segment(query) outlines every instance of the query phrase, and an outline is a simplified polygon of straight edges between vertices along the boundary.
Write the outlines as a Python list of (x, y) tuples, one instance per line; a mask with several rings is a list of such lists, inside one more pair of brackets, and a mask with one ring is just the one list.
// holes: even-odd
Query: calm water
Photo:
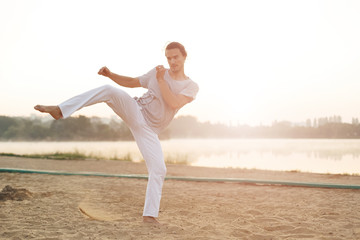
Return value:
[[(340, 140), (286, 139), (211, 139), (173, 139), (171, 140), (162, 141), (163, 150), (167, 161), (172, 162), (185, 163), (193, 166), (224, 167), (273, 170), (294, 170), (306, 172), (327, 173), (339, 173), (360, 174), (360, 140)], [(94, 155), (109, 159), (114, 157), (119, 158), (128, 155), (130, 155), (134, 161), (141, 161), (142, 159), (135, 142), (0, 142), (0, 152), (23, 154), (62, 152), (70, 152), (77, 151), (81, 153)]]

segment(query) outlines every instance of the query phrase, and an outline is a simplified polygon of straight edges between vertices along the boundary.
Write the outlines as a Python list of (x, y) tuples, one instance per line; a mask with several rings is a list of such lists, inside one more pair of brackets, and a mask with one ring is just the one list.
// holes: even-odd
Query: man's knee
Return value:
[(166, 168), (165, 164), (160, 164), (162, 165), (157, 166), (150, 170), (150, 174), (157, 176), (163, 178), (161, 179), (165, 178), (167, 172), (167, 168)]
[(166, 169), (165, 163), (162, 168), (161, 167), (160, 172), (161, 176), (165, 177), (167, 172), (167, 167)]
[(123, 101), (127, 96), (126, 92), (120, 89), (115, 87), (108, 84), (106, 84), (101, 87), (103, 91), (108, 97), (114, 101), (119, 102)]
[(114, 93), (115, 90), (116, 92), (116, 88), (108, 84), (101, 86), (102, 90), (106, 92), (112, 94), (110, 93)]

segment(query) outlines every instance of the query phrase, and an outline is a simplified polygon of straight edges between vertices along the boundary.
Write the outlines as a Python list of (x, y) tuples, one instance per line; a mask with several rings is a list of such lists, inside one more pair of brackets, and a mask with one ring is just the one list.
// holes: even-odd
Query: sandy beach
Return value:
[[(157, 226), (142, 223), (142, 212), (147, 181), (143, 179), (131, 179), (112, 177), (47, 175), (43, 174), (0, 173), (0, 191), (7, 185), (19, 189), (26, 189), (31, 193), (21, 201), (15, 200), (0, 201), (0, 239), (252, 239), (360, 239), (360, 190), (352, 189), (334, 189), (233, 183), (166, 180), (164, 185), (159, 220), (163, 225)], [(223, 178), (240, 178), (268, 180), (360, 185), (360, 176), (322, 174), (236, 169), (222, 169), (184, 166), (167, 164), (168, 176), (181, 176)], [(0, 157), (0, 168), (13, 168), (76, 172), (98, 172), (112, 174), (146, 174), (145, 164), (120, 161), (106, 161), (86, 160), (78, 161), (35, 159)], [(98, 217), (97, 221), (80, 212), (79, 207), (86, 210), (89, 215)]]

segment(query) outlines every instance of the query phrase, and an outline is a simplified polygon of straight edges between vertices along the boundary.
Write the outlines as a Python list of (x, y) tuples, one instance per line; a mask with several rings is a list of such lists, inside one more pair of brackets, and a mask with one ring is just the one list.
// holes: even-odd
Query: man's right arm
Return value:
[(131, 88), (142, 87), (138, 78), (134, 78), (125, 76), (123, 76), (113, 73), (106, 67), (102, 67), (99, 71), (98, 74), (109, 78), (121, 86)]

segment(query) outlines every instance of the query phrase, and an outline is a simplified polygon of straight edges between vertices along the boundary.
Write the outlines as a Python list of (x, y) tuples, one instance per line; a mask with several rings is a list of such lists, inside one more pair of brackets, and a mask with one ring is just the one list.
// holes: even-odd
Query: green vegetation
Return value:
[(133, 138), (131, 132), (123, 122), (112, 120), (108, 123), (104, 123), (98, 118), (88, 118), (84, 116), (75, 117), (75, 118), (62, 119), (57, 121), (53, 120), (44, 121), (38, 118), (33, 119), (25, 118), (0, 116), (0, 140), (25, 141), (105, 141), (128, 140), (132, 140)]
[(336, 116), (328, 118), (323, 118), (315, 119), (313, 124), (307, 120), (303, 125), (296, 125), (286, 121), (278, 122), (277, 121), (273, 122), (271, 126), (256, 126), (252, 127), (247, 125), (228, 126), (223, 124), (212, 124), (208, 122), (202, 123), (197, 121), (196, 117), (188, 116), (183, 116), (174, 120), (169, 126), (168, 131), (169, 136), (173, 138), (322, 138), (339, 139), (360, 138), (360, 128), (359, 121), (355, 118), (352, 123), (342, 123), (340, 117)]
[[(314, 121), (308, 120), (303, 125), (295, 125), (289, 122), (275, 122), (270, 126), (256, 126), (252, 127), (247, 125), (228, 126), (224, 124), (212, 124), (208, 122), (199, 122), (195, 117), (189, 116), (180, 116), (172, 121), (168, 128), (160, 135), (160, 139), (179, 138), (343, 138), (360, 138), (360, 127), (358, 119), (353, 119), (352, 124), (348, 123), (342, 123), (340, 117), (336, 116), (329, 118), (324, 118), (314, 119)], [(124, 122), (112, 119), (113, 120), (105, 122), (98, 118), (89, 118), (84, 116), (74, 117), (58, 120), (46, 120), (39, 118), (28, 118), (0, 116), (0, 141), (108, 141), (133, 140), (132, 134)]]
[(120, 157), (116, 156), (116, 155), (110, 158), (109, 160), (114, 160), (129, 161), (129, 162), (133, 161), (133, 160), (130, 153), (128, 153), (122, 157)]
[(40, 154), (24, 154), (24, 155), (8, 153), (0, 153), (0, 157), (1, 156), (20, 157), (31, 158), (52, 159), (59, 160), (81, 160), (89, 158), (89, 156), (87, 156), (78, 152), (67, 152), (63, 153), (59, 152), (54, 152), (56, 153)]
[[(81, 153), (77, 151), (73, 152), (57, 152), (53, 153), (37, 154), (22, 154), (4, 153), (0, 153), (0, 156), (15, 157), (34, 158), (43, 159), (64, 160), (79, 160), (92, 159), (99, 160), (104, 159), (103, 157), (92, 155), (86, 155)], [(111, 160), (132, 161), (131, 155), (129, 153), (123, 157), (116, 157), (116, 156), (110, 159)]]
[(189, 164), (189, 160), (187, 155), (185, 154), (169, 154), (165, 156), (165, 163), (174, 164), (188, 165)]

